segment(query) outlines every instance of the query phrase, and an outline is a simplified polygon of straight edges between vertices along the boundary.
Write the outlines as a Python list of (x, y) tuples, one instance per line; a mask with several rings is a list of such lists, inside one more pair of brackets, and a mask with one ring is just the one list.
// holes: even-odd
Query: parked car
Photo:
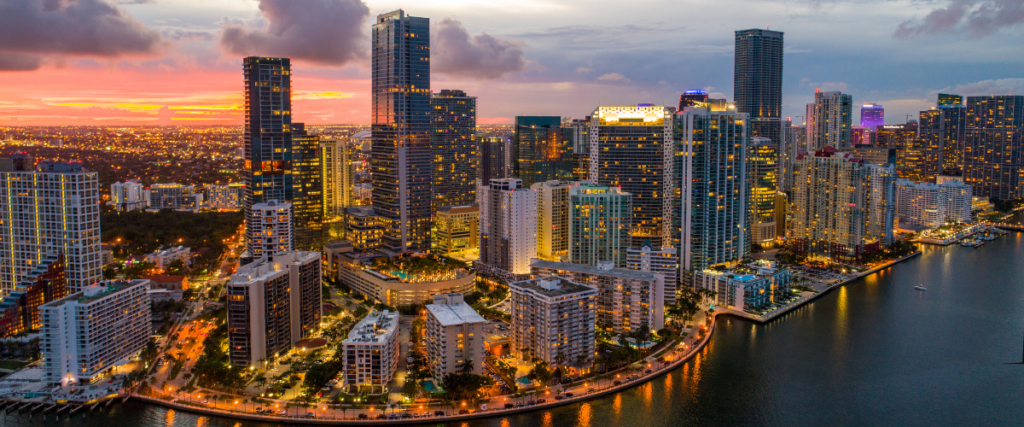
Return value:
[(445, 412), (443, 411), (435, 411), (434, 414), (434, 416), (445, 416)]
[(515, 405), (511, 403), (506, 403), (504, 406), (505, 409), (514, 409), (515, 407)]
[(469, 414), (469, 411), (465, 409), (463, 409), (459, 411), (459, 415), (462, 415)]
[(613, 384), (614, 386), (618, 386), (622, 384), (621, 381), (616, 380), (616, 381), (613, 382)]
[(360, 413), (359, 415), (358, 413), (358, 419), (364, 419), (362, 420), (368, 419), (368, 415), (364, 413)]
[(568, 398), (573, 398), (574, 396), (574, 394), (570, 392), (569, 393), (565, 393), (565, 397)]

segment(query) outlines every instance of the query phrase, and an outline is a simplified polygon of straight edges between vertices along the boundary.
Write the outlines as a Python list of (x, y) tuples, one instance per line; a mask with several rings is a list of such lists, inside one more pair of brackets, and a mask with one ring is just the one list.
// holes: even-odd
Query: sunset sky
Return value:
[(1024, 0), (883, 1), (661, 0), (445, 0), (412, 2), (335, 0), (121, 0), (0, 0), (0, 125), (242, 124), (242, 57), (249, 54), (292, 57), (294, 120), (315, 124), (367, 124), (369, 120), (369, 32), (375, 15), (402, 7), (408, 14), (431, 18), (432, 90), (460, 89), (478, 97), (478, 123), (508, 123), (516, 115), (555, 115), (582, 117), (599, 105), (676, 104), (681, 90), (704, 87), (714, 96), (732, 99), (733, 30), (768, 27), (785, 32), (784, 113), (797, 119), (816, 88), (852, 93), (855, 103), (876, 102), (885, 105), (887, 123), (898, 123), (933, 104), (936, 92), (950, 92), (965, 95), (1024, 94)]

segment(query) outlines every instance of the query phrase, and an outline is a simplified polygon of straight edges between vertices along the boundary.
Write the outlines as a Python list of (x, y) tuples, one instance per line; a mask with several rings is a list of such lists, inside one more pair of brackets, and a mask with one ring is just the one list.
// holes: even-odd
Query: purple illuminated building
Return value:
[(861, 109), (861, 119), (860, 124), (862, 127), (875, 129), (878, 126), (884, 125), (884, 109), (882, 105), (878, 104), (864, 104)]
[(706, 91), (701, 89), (696, 89), (694, 90), (687, 90), (680, 96), (679, 109), (678, 111), (683, 111), (687, 107), (695, 106), (698, 103), (706, 102), (708, 98)]

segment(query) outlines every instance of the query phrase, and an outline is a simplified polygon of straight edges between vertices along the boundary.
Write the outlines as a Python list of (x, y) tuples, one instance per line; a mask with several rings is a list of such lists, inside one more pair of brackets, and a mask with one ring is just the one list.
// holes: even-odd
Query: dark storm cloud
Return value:
[(0, 0), (0, 70), (29, 70), (38, 68), (46, 57), (85, 56), (115, 58), (124, 55), (148, 55), (158, 53), (163, 43), (159, 33), (148, 28), (113, 5), (102, 0)]
[(910, 38), (925, 34), (951, 33), (966, 32), (973, 37), (980, 37), (990, 35), (1002, 28), (1017, 26), (1024, 22), (1024, 0), (985, 0), (981, 1), (967, 0), (953, 0), (947, 6), (934, 9), (921, 20), (906, 20), (899, 25), (894, 34), (895, 38)]
[(364, 24), (369, 15), (369, 8), (359, 0), (305, 0), (298, 2), (291, 0), (260, 0), (259, 9), (268, 23), (266, 28), (253, 29), (237, 24), (223, 25), (219, 43), (228, 52), (241, 56), (256, 55), (288, 57), (324, 65), (341, 66), (352, 60), (365, 58), (369, 47), (366, 38), (368, 30)]
[(524, 70), (527, 64), (521, 44), (512, 41), (502, 40), (484, 33), (471, 36), (460, 22), (446, 17), (435, 28), (431, 35), (432, 53), (432, 72), (452, 76), (476, 79), (496, 79), (510, 73)]

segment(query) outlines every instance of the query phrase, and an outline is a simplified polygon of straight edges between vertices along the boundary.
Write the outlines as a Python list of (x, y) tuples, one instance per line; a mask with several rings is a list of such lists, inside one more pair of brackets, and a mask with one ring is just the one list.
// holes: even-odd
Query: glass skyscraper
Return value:
[(324, 199), (323, 170), (321, 162), (321, 151), (319, 135), (310, 135), (306, 130), (303, 123), (292, 123), (292, 174), (293, 186), (292, 213), (294, 240), (294, 249), (306, 251), (320, 251), (324, 243)]
[(748, 185), (750, 197), (748, 210), (749, 226), (751, 233), (751, 242), (760, 245), (770, 245), (775, 241), (777, 227), (775, 209), (775, 203), (778, 190), (779, 160), (780, 148), (765, 137), (750, 137), (747, 151)]
[(477, 170), (477, 177), (484, 186), (489, 185), (491, 179), (499, 179), (509, 177), (510, 173), (509, 169), (510, 161), (510, 144), (507, 138), (501, 135), (487, 134), (474, 134), (473, 138), (479, 150), (479, 166)]
[(1021, 123), (1024, 123), (1024, 96), (968, 96), (967, 101), (967, 128), (965, 133), (963, 182), (973, 186), (974, 194), (1002, 200), (1011, 200), (1021, 197), (1021, 173), (1024, 166), (1024, 137), (1021, 130)]
[(373, 206), (385, 228), (380, 248), (391, 254), (430, 250), (431, 184), (431, 112), (429, 19), (407, 16), (401, 9), (388, 13), (379, 15), (372, 31), (372, 137), (371, 154), (372, 194)]
[(431, 102), (432, 107), (431, 116), (433, 125), (431, 139), (433, 158), (432, 180), (433, 198), (432, 213), (443, 207), (471, 205), (475, 203), (476, 195), (475, 183), (479, 159), (477, 151), (477, 146), (473, 140), (476, 124), (476, 98), (468, 96), (462, 90), (443, 90), (433, 96)]
[(781, 127), (783, 56), (784, 39), (783, 32), (757, 29), (735, 31), (734, 88), (736, 111), (748, 114), (750, 136), (766, 137), (776, 144), (781, 143)]
[(245, 185), (246, 248), (252, 253), (253, 230), (250, 225), (255, 223), (252, 219), (253, 205), (273, 200), (290, 203), (293, 197), (291, 106), (290, 89), (290, 59), (253, 57), (244, 58), (243, 63), (245, 86), (245, 125), (243, 137), (244, 162), (243, 169), (243, 178)]
[(884, 125), (884, 109), (882, 105), (878, 104), (864, 104), (861, 108), (861, 115), (860, 124), (862, 127), (873, 128)]
[(557, 116), (517, 116), (515, 120), (515, 132), (513, 140), (514, 175), (523, 180), (523, 186), (528, 188), (535, 183), (551, 180), (571, 180), (573, 176), (573, 159), (571, 151), (571, 141), (567, 140), (561, 126), (561, 118)]
[(630, 225), (632, 221), (631, 195), (621, 191), (618, 187), (596, 186), (588, 183), (568, 188), (569, 208), (569, 253), (570, 263), (579, 264), (596, 265), (600, 262), (613, 262), (615, 267), (625, 268), (627, 251), (630, 239)]

